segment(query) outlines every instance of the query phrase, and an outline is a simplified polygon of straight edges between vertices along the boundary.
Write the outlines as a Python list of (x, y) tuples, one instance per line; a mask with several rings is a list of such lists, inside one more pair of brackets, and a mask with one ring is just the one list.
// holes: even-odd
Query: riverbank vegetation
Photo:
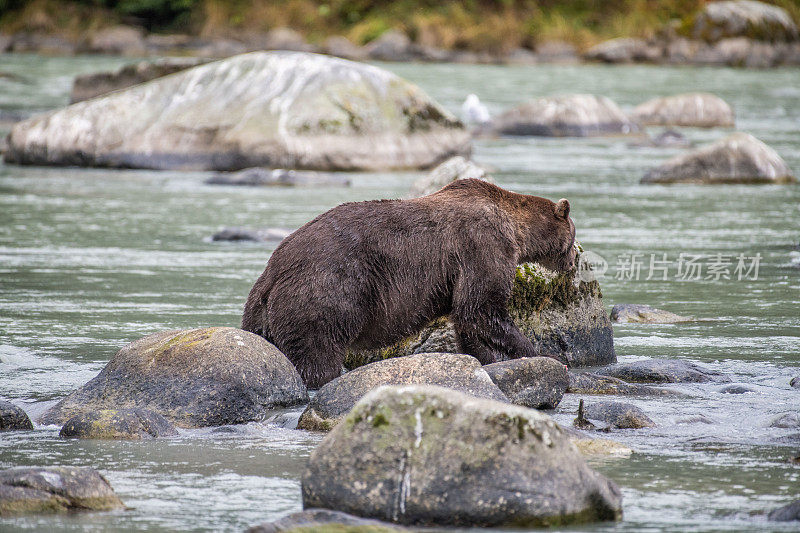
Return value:
[[(0, 0), (0, 31), (9, 33), (24, 32), (48, 33), (74, 37), (84, 36), (112, 24), (131, 24), (152, 32), (183, 33), (208, 37), (232, 37), (263, 32), (279, 27), (289, 27), (298, 31), (311, 43), (319, 43), (331, 35), (344, 35), (357, 44), (369, 42), (390, 29), (399, 29), (420, 44), (448, 49), (497, 52), (504, 52), (520, 47), (535, 48), (538, 43), (557, 40), (569, 42), (582, 50), (609, 38), (625, 36), (648, 37), (673, 20), (679, 29), (707, 2), (703, 0), (498, 0), (443, 0), (116, 0)], [(796, 21), (800, 21), (800, 2), (796, 0), (767, 0), (772, 4), (784, 7)]]

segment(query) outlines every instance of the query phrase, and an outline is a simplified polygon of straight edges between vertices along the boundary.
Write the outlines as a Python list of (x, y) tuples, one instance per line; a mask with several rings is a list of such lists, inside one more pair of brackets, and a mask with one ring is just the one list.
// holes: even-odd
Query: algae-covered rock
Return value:
[[(515, 323), (532, 342), (540, 355), (553, 358), (572, 367), (605, 365), (617, 361), (613, 343), (613, 330), (602, 301), (602, 294), (597, 280), (583, 272), (579, 276), (577, 270), (559, 274), (533, 263), (527, 263), (518, 267), (509, 304), (509, 311)], [(451, 322), (444, 317), (432, 322), (418, 334), (392, 346), (378, 350), (350, 350), (346, 356), (345, 366), (351, 369), (378, 360), (424, 352), (438, 352), (461, 353), (458, 337)], [(585, 265), (578, 256), (575, 265)]]
[(121, 440), (135, 440), (150, 439), (158, 437), (174, 436), (179, 433), (170, 422), (162, 416), (146, 409), (136, 408), (132, 409), (116, 409), (93, 411), (79, 414), (71, 418), (65, 423), (60, 432), (60, 437), (90, 439)]
[(200, 427), (242, 423), (261, 419), (269, 409), (298, 405), (308, 401), (308, 393), (298, 373), (286, 357), (271, 344), (257, 335), (234, 328), (214, 327), (189, 330), (172, 330), (151, 335), (124, 346), (95, 378), (44, 413), (41, 421), (45, 424), (62, 424), (72, 417), (96, 410), (142, 408), (158, 413), (179, 427)]
[(706, 128), (715, 127), (733, 127), (735, 122), (733, 111), (729, 104), (717, 96), (709, 93), (687, 93), (652, 99), (638, 105), (631, 114), (632, 118), (643, 125), (702, 127)]
[(266, 523), (250, 528), (248, 533), (377, 533), (388, 533), (409, 530), (396, 525), (381, 521), (363, 518), (337, 511), (325, 509), (308, 509), (291, 514), (273, 522)]
[(18, 467), (0, 471), (0, 517), (5, 517), (23, 514), (92, 510), (101, 511), (124, 508), (125, 506), (116, 495), (107, 480), (94, 469), (73, 467)]
[(426, 168), (454, 155), (470, 153), (470, 136), (459, 120), (427, 96), (420, 88), (378, 67), (315, 54), (282, 51), (247, 53), (196, 67), (26, 120), (15, 125), (10, 135), (6, 161), (24, 164), (214, 170), (235, 170), (252, 167), (323, 170)]
[(676, 323), (694, 320), (692, 317), (683, 316), (646, 305), (640, 304), (615, 304), (612, 308), (610, 315), (611, 321), (622, 323)]
[(531, 358), (522, 358), (490, 364), (483, 367), (491, 379), (509, 399), (512, 403), (536, 409), (553, 409), (557, 407), (567, 389), (569, 382), (567, 370), (563, 364), (549, 357), (533, 357)]
[(595, 373), (602, 375), (615, 377), (628, 382), (641, 383), (695, 383), (718, 382), (730, 382), (731, 380), (727, 375), (692, 362), (667, 359), (650, 359), (618, 364), (599, 370)]
[(0, 400), (0, 431), (25, 430), (32, 430), (33, 426), (31, 421), (23, 409), (9, 402)]
[(550, 526), (600, 520), (614, 520), (621, 517), (621, 495), (615, 484), (590, 468), (562, 430), (551, 418), (535, 410), (492, 400), (477, 398), (439, 386), (382, 386), (365, 395), (312, 453), (301, 482), (304, 508), (321, 507), (406, 525), (502, 527)]
[(627, 117), (614, 102), (605, 97), (585, 94), (538, 98), (509, 110), (498, 117), (493, 123), (493, 129), (496, 133), (506, 135), (546, 136), (555, 137), (580, 137), (618, 135), (641, 135), (641, 127)]
[(509, 401), (506, 396), (491, 379), (478, 360), (468, 355), (447, 353), (421, 353), (376, 362), (355, 369), (325, 384), (317, 393), (299, 420), (298, 428), (303, 429), (323, 431), (329, 430), (368, 392), (381, 385), (429, 384), (456, 390), (473, 396), (503, 401)]
[(798, 39), (798, 29), (788, 12), (780, 7), (752, 0), (737, 0), (706, 3), (702, 10), (695, 17), (690, 29), (693, 38), (713, 42), (730, 37), (746, 37), (752, 39), (764, 41), (793, 41)]
[(641, 183), (656, 184), (685, 183), (716, 184), (733, 183), (757, 183), (774, 184), (791, 183), (796, 181), (790, 169), (781, 157), (771, 148), (751, 135), (741, 132), (737, 132), (708, 146), (697, 149), (685, 154), (679, 155), (648, 171), (642, 179)]

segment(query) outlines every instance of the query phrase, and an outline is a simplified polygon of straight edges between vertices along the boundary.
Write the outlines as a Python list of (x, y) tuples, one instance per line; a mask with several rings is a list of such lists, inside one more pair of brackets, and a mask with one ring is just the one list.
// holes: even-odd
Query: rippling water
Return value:
[[(570, 200), (580, 242), (609, 261), (609, 269), (601, 282), (606, 303), (645, 303), (699, 318), (694, 322), (672, 325), (615, 325), (615, 344), (621, 362), (656, 356), (696, 361), (726, 373), (755, 392), (740, 395), (720, 394), (718, 384), (672, 386), (693, 396), (689, 399), (632, 398), (659, 426), (651, 430), (618, 430), (609, 436), (635, 449), (631, 458), (591, 461), (623, 488), (625, 518), (621, 524), (592, 526), (581, 530), (672, 531), (796, 530), (797, 525), (766, 523), (762, 513), (800, 497), (800, 468), (788, 460), (800, 453), (800, 429), (768, 428), (770, 420), (782, 412), (800, 412), (800, 392), (788, 388), (789, 377), (800, 374), (800, 270), (798, 260), (800, 189), (796, 186), (640, 186), (637, 181), (649, 167), (681, 151), (676, 149), (630, 148), (623, 139), (529, 139), (482, 140), (476, 143), (475, 160), (493, 168), (498, 183), (517, 191)], [(22, 406), (33, 416), (95, 375), (119, 347), (143, 335), (170, 328), (238, 324), (243, 300), (271, 252), (270, 246), (210, 242), (208, 237), (223, 226), (297, 227), (339, 202), (403, 195), (418, 173), (352, 174), (352, 188), (248, 189), (203, 185), (206, 173), (99, 170), (0, 166), (0, 396)], [(321, 437), (283, 427), (296, 411), (269, 423), (183, 433), (179, 438), (147, 442), (66, 441), (54, 426), (0, 436), (0, 466), (69, 464), (101, 469), (132, 511), (0, 520), (0, 529), (64, 529), (237, 530), (300, 509), (299, 480), (306, 458)], [(626, 109), (654, 96), (697, 90), (713, 91), (735, 106), (737, 125), (773, 147), (800, 174), (800, 69), (760, 71), (634, 66), (553, 66), (519, 67), (390, 64), (384, 66), (415, 82), (455, 113), (468, 92), (475, 92), (494, 114), (528, 97), (571, 92), (606, 94)], [(125, 62), (117, 58), (48, 58), (0, 55), (0, 70), (20, 77), (0, 77), (0, 110), (35, 111), (64, 105), (74, 74), (113, 68)], [(731, 279), (689, 281), (676, 278), (680, 253), (729, 258)], [(736, 257), (760, 257), (758, 279), (735, 279)], [(621, 266), (635, 255), (644, 262), (639, 279), (617, 279)], [(728, 130), (682, 130), (698, 145), (724, 137)], [(568, 394), (554, 416), (569, 425), (579, 398)], [(648, 275), (651, 254), (669, 260), (667, 280)]]

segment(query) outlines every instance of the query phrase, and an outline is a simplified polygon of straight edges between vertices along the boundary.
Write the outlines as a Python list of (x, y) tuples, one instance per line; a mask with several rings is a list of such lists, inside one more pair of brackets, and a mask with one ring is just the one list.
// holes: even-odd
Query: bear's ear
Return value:
[(565, 219), (569, 217), (570, 209), (570, 205), (568, 200), (561, 198), (555, 205), (555, 213), (556, 217)]

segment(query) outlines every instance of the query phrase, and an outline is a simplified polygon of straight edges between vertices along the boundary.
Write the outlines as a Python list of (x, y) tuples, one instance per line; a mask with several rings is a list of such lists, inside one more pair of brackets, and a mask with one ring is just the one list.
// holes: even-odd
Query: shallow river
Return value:
[[(632, 398), (659, 426), (651, 430), (618, 430), (610, 436), (635, 450), (630, 458), (590, 461), (623, 488), (624, 522), (580, 528), (599, 531), (791, 531), (798, 527), (766, 522), (762, 513), (800, 497), (800, 467), (788, 461), (800, 453), (800, 430), (767, 427), (777, 414), (800, 410), (800, 391), (788, 387), (789, 378), (800, 373), (800, 270), (798, 260), (800, 186), (644, 186), (637, 183), (647, 168), (679, 152), (675, 149), (631, 148), (621, 139), (530, 139), (479, 140), (474, 159), (493, 168), (498, 183), (516, 191), (570, 200), (580, 242), (609, 262), (601, 282), (605, 303), (644, 303), (697, 317), (697, 321), (675, 325), (615, 325), (615, 344), (620, 361), (661, 356), (694, 361), (724, 372), (753, 391), (742, 395), (721, 394), (719, 384), (672, 386), (693, 395), (692, 399)], [(247, 189), (203, 185), (206, 173), (121, 171), (0, 166), (0, 396), (25, 408), (33, 417), (95, 375), (121, 345), (163, 329), (238, 324), (244, 298), (269, 257), (270, 246), (210, 242), (208, 237), (223, 226), (298, 227), (319, 213), (344, 201), (403, 196), (418, 173), (353, 174), (351, 188)], [(299, 479), (307, 457), (321, 437), (267, 422), (220, 430), (188, 431), (179, 438), (145, 442), (62, 441), (56, 427), (37, 427), (34, 431), (0, 435), (0, 467), (62, 464), (94, 467), (103, 472), (132, 511), (0, 520), (0, 529), (83, 530), (239, 530), (301, 508)], [(530, 96), (586, 91), (608, 96), (627, 109), (650, 97), (692, 90), (713, 91), (735, 106), (737, 126), (773, 146), (800, 175), (800, 69), (761, 71), (633, 66), (551, 66), (521, 67), (389, 64), (384, 66), (413, 81), (455, 113), (468, 92), (477, 93), (494, 114)], [(74, 74), (117, 67), (124, 61), (116, 58), (43, 58), (35, 56), (0, 56), (0, 72), (19, 75), (0, 77), (0, 110), (39, 110), (65, 105)], [(701, 279), (685, 279), (678, 272), (679, 254), (700, 255)], [(568, 394), (554, 415), (559, 422), (570, 424), (579, 398)], [(684, 133), (697, 144), (719, 139), (729, 131), (685, 129)], [(650, 272), (651, 253), (658, 262), (664, 268)], [(624, 266), (642, 262), (638, 275)]]

